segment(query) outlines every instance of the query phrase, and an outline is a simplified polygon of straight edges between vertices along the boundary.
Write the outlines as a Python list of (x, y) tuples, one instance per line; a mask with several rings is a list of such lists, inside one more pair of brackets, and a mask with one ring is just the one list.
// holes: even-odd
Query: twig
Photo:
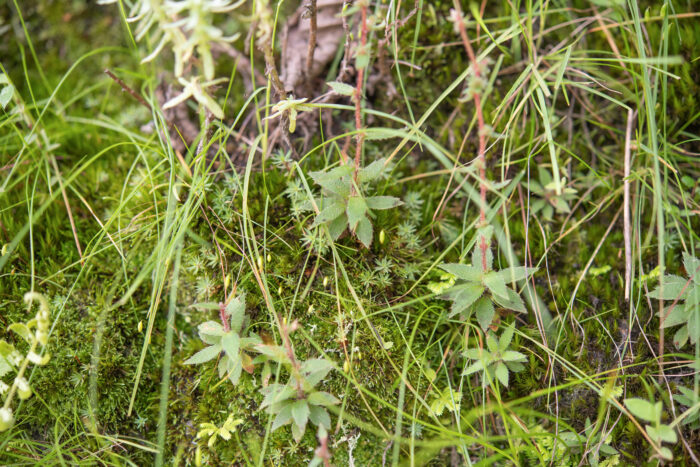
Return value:
[(316, 46), (317, 24), (317, 0), (310, 0), (308, 7), (308, 9), (310, 16), (310, 28), (308, 46), (306, 61), (306, 76), (311, 77), (311, 70), (313, 63), (313, 59)]
[(111, 70), (105, 69), (105, 73), (119, 85), (122, 89), (122, 90), (127, 92), (140, 103), (144, 106), (150, 111), (152, 111), (152, 107), (140, 94), (135, 91), (114, 74)]

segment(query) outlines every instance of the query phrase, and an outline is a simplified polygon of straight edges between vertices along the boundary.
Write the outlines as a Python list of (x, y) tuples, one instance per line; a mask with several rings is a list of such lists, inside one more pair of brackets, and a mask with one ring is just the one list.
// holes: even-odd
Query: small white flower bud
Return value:
[(25, 378), (22, 377), (16, 380), (17, 389), (17, 393), (20, 399), (24, 400), (28, 398), (32, 395), (32, 390)]
[(12, 427), (14, 423), (14, 419), (11, 408), (0, 408), (0, 432), (5, 431)]

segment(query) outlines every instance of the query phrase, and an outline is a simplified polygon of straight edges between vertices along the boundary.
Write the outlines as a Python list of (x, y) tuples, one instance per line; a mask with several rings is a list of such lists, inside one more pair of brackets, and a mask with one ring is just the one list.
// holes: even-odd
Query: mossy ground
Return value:
[[(553, 137), (561, 143), (560, 163), (582, 192), (593, 186), (572, 216), (530, 219), (526, 242), (527, 191), (515, 190), (504, 205), (509, 238), (518, 259), (529, 255), (540, 268), (534, 285), (552, 315), (563, 318), (547, 342), (555, 356), (574, 367), (555, 365), (535, 342), (543, 341), (534, 314), (500, 313), (501, 324), (515, 322), (519, 330), (512, 345), (528, 355), (526, 366), (499, 395), (503, 401), (519, 401), (508, 409), (522, 424), (507, 423), (515, 442), (501, 440), (504, 413), (490, 405), (489, 414), (479, 413), (485, 394), (475, 381), (464, 380), (461, 416), (429, 414), (424, 405), (461, 377), (460, 351), (479, 342), (472, 326), (446, 317), (450, 304), (429, 292), (426, 283), (442, 281), (437, 259), (457, 240), (440, 262), (457, 262), (468, 257), (466, 227), (478, 214), (478, 207), (462, 192), (441, 205), (450, 174), (418, 144), (400, 153), (389, 179), (379, 185), (378, 194), (400, 197), (407, 203), (374, 218), (375, 242), (367, 250), (347, 234), (338, 241), (338, 254), (362, 306), (361, 311), (331, 256), (312, 252), (304, 238), (312, 216), (296, 213), (285, 191), (298, 174), (268, 161), (252, 171), (246, 208), (256, 230), (269, 292), (278, 311), (299, 321), (304, 331), (291, 335), (297, 357), (302, 360), (323, 354), (337, 365), (322, 387), (343, 401), (333, 412), (332, 461), (334, 465), (381, 465), (391, 461), (399, 405), (403, 411), (400, 460), (426, 466), (465, 461), (457, 447), (479, 451), (473, 458), (506, 464), (505, 448), (518, 465), (545, 463), (555, 429), (583, 432), (587, 418), (594, 421), (609, 409), (585, 378), (602, 387), (614, 376), (616, 387), (625, 386), (625, 397), (657, 398), (669, 407), (669, 395), (656, 385), (659, 328), (644, 297), (638, 301), (634, 317), (622, 294), (625, 266), (621, 215), (621, 152), (626, 114), (598, 95), (582, 95), (567, 127), (555, 127)], [(30, 44), (13, 4), (0, 6), (0, 15), (10, 27), (0, 51), (3, 66), (55, 147), (53, 153), (71, 182), (68, 197), (84, 258), (82, 262), (53, 171), (39, 148), (28, 146), (28, 157), (15, 169), (0, 199), (0, 245), (11, 243), (36, 209), (46, 207), (0, 271), (0, 325), (28, 320), (21, 296), (35, 288), (51, 298), (53, 326), (49, 364), (30, 372), (34, 397), (17, 406), (17, 426), (0, 436), (2, 464), (37, 462), (79, 464), (132, 462), (142, 466), (154, 462), (170, 278), (163, 279), (163, 295), (152, 310), (154, 281), (145, 280), (130, 292), (134, 280), (149, 267), (163, 229), (169, 178), (176, 169), (164, 162), (157, 135), (141, 128), (152, 115), (102, 74), (105, 68), (115, 70), (137, 89), (152, 90), (159, 75), (154, 64), (142, 66), (118, 16), (86, 1), (20, 5)], [(221, 156), (197, 190), (199, 199), (183, 238), (182, 269), (178, 285), (165, 445), (167, 463), (194, 463), (199, 446), (205, 465), (306, 465), (319, 443), (312, 428), (295, 444), (287, 426), (270, 434), (270, 417), (259, 409), (261, 376), (244, 374), (238, 386), (220, 381), (214, 365), (187, 366), (182, 362), (202, 347), (195, 326), (216, 316), (191, 306), (199, 302), (220, 301), (232, 283), (245, 293), (253, 330), (279, 342), (263, 296), (237, 243), (243, 239), (242, 166), (231, 168)], [(681, 216), (681, 194), (692, 207), (700, 201), (697, 181), (699, 69), (695, 44), (700, 42), (698, 22), (681, 20), (667, 54), (684, 58), (665, 88), (666, 112), (658, 111), (670, 145), (688, 141), (670, 162), (691, 179), (668, 188), (667, 210), (675, 221), (663, 246), (656, 241), (651, 195), (640, 188), (635, 194), (639, 246), (635, 264), (647, 273), (656, 267), (659, 247), (665, 249), (667, 273), (679, 273), (681, 253), (700, 231), (698, 216)], [(419, 39), (413, 48), (416, 17), (400, 30), (399, 41), (421, 70), (402, 70), (409, 98), (379, 83), (367, 99), (378, 110), (399, 109), (398, 116), (410, 121), (406, 100), (416, 116), (425, 111), (469, 64), (446, 16), (452, 2), (424, 2)], [(510, 178), (550, 160), (545, 146), (537, 142), (543, 131), (533, 108), (509, 142), (513, 155), (494, 151), (487, 168), (490, 179)], [(425, 133), (456, 153), (473, 114), (455, 93), (437, 106)], [(498, 76), (484, 108), (487, 115), (495, 115), (518, 76), (527, 52), (513, 41)], [(623, 465), (649, 458), (649, 448), (636, 426), (624, 416), (609, 435)], [(218, 440), (214, 450), (195, 438), (201, 423), (222, 424), (231, 413), (244, 421), (230, 441)], [(606, 85), (632, 103), (634, 87), (621, 69), (592, 62), (580, 66), (597, 77), (614, 76)], [(305, 172), (323, 169), (334, 157), (326, 146), (303, 162)], [(8, 159), (22, 148), (20, 137), (2, 128), (0, 150)], [(395, 140), (367, 141), (367, 160), (393, 152)], [(580, 51), (610, 50), (604, 34), (581, 37)], [(154, 319), (133, 404), (131, 400), (151, 309)], [(667, 368), (669, 385), (694, 384), (681, 367)], [(553, 47), (571, 31), (567, 28), (538, 42), (540, 51)], [(484, 15), (494, 28), (504, 21), (504, 11), (489, 5)], [(582, 458), (574, 448), (553, 461), (558, 465), (576, 465)], [(649, 21), (645, 27), (651, 43), (659, 43), (660, 21)], [(566, 9), (548, 19), (550, 25), (563, 23), (577, 11)], [(635, 173), (642, 187), (653, 183), (642, 162)], [(700, 446), (698, 431), (682, 429), (690, 448)], [(567, 97), (558, 94), (551, 106), (563, 115)], [(246, 97), (235, 86), (231, 106), (237, 108)], [(685, 447), (677, 444), (673, 455), (690, 463)], [(464, 144), (462, 154), (476, 153), (476, 137)], [(117, 309), (110, 305), (129, 291), (130, 297)], [(494, 263), (507, 267), (509, 261), (501, 251)], [(620, 42), (624, 53), (634, 57), (631, 44)], [(580, 276), (601, 241), (586, 277)], [(676, 353), (667, 331), (666, 352)], [(494, 131), (506, 131), (506, 122), (500, 119)], [(345, 356), (352, 356), (352, 366), (343, 370)], [(680, 12), (692, 12), (689, 5), (676, 5)], [(637, 277), (636, 287), (642, 291), (647, 284)], [(350, 118), (350, 113), (338, 111), (337, 119)], [(0, 167), (3, 182), (9, 167)], [(681, 351), (678, 360), (693, 356)]]

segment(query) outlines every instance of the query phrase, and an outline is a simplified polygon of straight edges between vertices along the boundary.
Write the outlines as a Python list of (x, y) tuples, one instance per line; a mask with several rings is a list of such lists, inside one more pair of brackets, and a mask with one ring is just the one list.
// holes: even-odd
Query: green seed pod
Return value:
[(385, 241), (385, 232), (383, 229), (380, 231), (379, 238), (379, 243), (383, 245)]

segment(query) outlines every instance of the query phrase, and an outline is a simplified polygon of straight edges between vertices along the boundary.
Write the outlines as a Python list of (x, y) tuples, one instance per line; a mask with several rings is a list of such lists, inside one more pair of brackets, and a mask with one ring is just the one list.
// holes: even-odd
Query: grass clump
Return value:
[(141, 465), (661, 465), (698, 463), (700, 332), (698, 130), (696, 45), (700, 40), (693, 3), (504, 3), (340, 1), (101, 1), (99, 6), (79, 0), (63, 5), (10, 2), (0, 10), (0, 121), (0, 349), (0, 464)]

